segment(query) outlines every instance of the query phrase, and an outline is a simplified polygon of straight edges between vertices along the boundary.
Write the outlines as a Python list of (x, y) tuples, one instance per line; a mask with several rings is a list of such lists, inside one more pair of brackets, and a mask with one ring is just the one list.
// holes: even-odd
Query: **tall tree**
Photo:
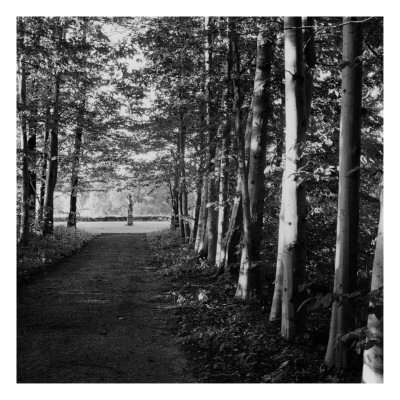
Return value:
[(17, 74), (18, 80), (18, 96), (17, 101), (19, 122), (20, 138), (20, 144), (22, 159), (22, 175), (21, 208), (21, 214), (20, 233), (19, 240), (21, 244), (27, 244), (29, 231), (29, 191), (30, 179), (28, 166), (29, 150), (28, 146), (27, 127), (26, 114), (27, 110), (26, 93), (26, 74), (24, 49), (24, 23), (22, 18), (18, 18), (17, 46), (18, 52)]
[(222, 131), (221, 146), (221, 157), (220, 164), (219, 187), (218, 212), (218, 234), (216, 254), (216, 265), (218, 269), (221, 269), (223, 262), (223, 246), (224, 236), (227, 230), (227, 219), (228, 215), (227, 199), (229, 183), (229, 173), (228, 169), (229, 165), (229, 155), (231, 140), (231, 122), (232, 92), (231, 85), (232, 53), (231, 42), (228, 36), (229, 32), (228, 25), (226, 29), (222, 30), (222, 41), (224, 45), (226, 54), (224, 77), (224, 88), (221, 100), (221, 107), (223, 114), (223, 121), (220, 130)]
[[(278, 242), (278, 246), (273, 298), (269, 318), (271, 321), (281, 318), (282, 306), (283, 280), (283, 257), (285, 245), (284, 237), (285, 233), (285, 200), (286, 196), (285, 192), (285, 184), (287, 180), (287, 176), (285, 174), (286, 169), (285, 168), (282, 177), (281, 201), (279, 217)], [(313, 88), (313, 73), (316, 61), (314, 31), (314, 18), (310, 17), (302, 17), (302, 24), (305, 28), (303, 38), (304, 42), (305, 82), (305, 96), (306, 124), (308, 130), (311, 111)]]
[[(338, 206), (334, 291), (338, 295), (347, 294), (355, 291), (357, 275), (359, 218), (360, 150), (361, 121), (362, 83), (362, 32), (361, 25), (356, 17), (344, 17), (343, 24), (342, 89), (339, 153), (339, 183)], [(353, 308), (350, 302), (342, 302), (339, 306), (339, 301), (335, 300), (333, 304), (329, 340), (324, 362), (329, 366), (341, 369), (348, 368), (348, 343), (338, 339), (354, 327), (354, 319)]]
[[(57, 180), (58, 166), (58, 149), (59, 113), (59, 101), (61, 77), (61, 68), (55, 61), (54, 66), (54, 82), (52, 108), (50, 118), (49, 150), (49, 154), (47, 160), (47, 166), (46, 183), (44, 203), (44, 218), (42, 231), (44, 235), (48, 234), (53, 232), (54, 224), (54, 191)], [(57, 50), (60, 57), (61, 55), (64, 35), (63, 28), (60, 21), (60, 18), (56, 18), (54, 28), (58, 42), (57, 43)]]
[[(242, 178), (246, 178), (246, 185), (242, 184), (242, 193), (246, 186), (250, 221), (248, 221), (250, 232), (248, 244), (243, 247), (238, 287), (235, 297), (248, 301), (255, 293), (261, 300), (262, 294), (260, 267), (260, 254), (263, 220), (264, 196), (264, 175), (267, 129), (267, 121), (270, 116), (268, 95), (269, 79), (273, 55), (273, 42), (265, 24), (260, 24), (258, 28), (256, 66), (252, 106), (253, 110), (248, 167), (246, 172), (247, 176)], [(245, 219), (245, 211), (243, 214)]]
[(284, 234), (283, 273), (282, 313), (281, 334), (287, 340), (292, 340), (297, 331), (301, 328), (302, 322), (296, 312), (301, 300), (304, 291), (305, 271), (305, 227), (306, 207), (305, 188), (300, 175), (301, 170), (305, 163), (304, 153), (306, 118), (303, 51), (303, 41), (301, 17), (285, 17), (284, 21), (285, 37), (285, 95), (286, 125), (286, 156), (284, 194)]
[(207, 132), (208, 141), (207, 142), (207, 165), (208, 183), (207, 206), (208, 210), (207, 215), (207, 223), (206, 227), (207, 233), (207, 260), (212, 266), (215, 262), (217, 239), (217, 213), (215, 209), (215, 203), (217, 200), (217, 187), (214, 173), (215, 169), (215, 165), (214, 161), (216, 153), (216, 144), (212, 114), (211, 89), (211, 76), (212, 54), (212, 29), (209, 17), (205, 17), (204, 25), (205, 29), (205, 69), (206, 81), (205, 86), (206, 108), (206, 121), (205, 121)]
[[(78, 107), (78, 112), (75, 131), (74, 152), (72, 164), (71, 183), (70, 209), (67, 224), (68, 227), (76, 227), (77, 213), (77, 200), (78, 194), (79, 172), (82, 141), (83, 130), (85, 125), (86, 103), (88, 80), (87, 76), (83, 75), (82, 80), (82, 88), (79, 94), (80, 100)], [(85, 17), (83, 27), (83, 50), (84, 53), (88, 48), (87, 44), (87, 40), (88, 18)], [(85, 73), (87, 69), (86, 55), (82, 54), (83, 64), (83, 69)]]

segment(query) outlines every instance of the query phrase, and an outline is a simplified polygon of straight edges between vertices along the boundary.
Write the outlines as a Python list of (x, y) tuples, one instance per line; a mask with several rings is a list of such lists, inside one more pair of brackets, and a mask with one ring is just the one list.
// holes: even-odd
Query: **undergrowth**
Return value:
[(92, 240), (93, 236), (90, 233), (76, 229), (58, 226), (54, 228), (53, 234), (43, 236), (31, 232), (29, 236), (29, 241), (27, 245), (21, 245), (17, 246), (17, 282), (20, 283), (30, 280), (35, 275), (42, 272), (47, 268), (53, 265), (62, 259), (62, 258), (71, 254), (80, 248), (85, 244)]
[[(345, 382), (360, 382), (360, 357), (356, 356), (356, 367), (345, 374), (338, 374), (326, 370), (323, 363), (328, 338), (330, 309), (321, 309), (309, 315), (307, 320), (308, 332), (303, 336), (298, 338), (292, 343), (285, 342), (280, 336), (280, 321), (268, 322), (269, 306), (263, 309), (256, 303), (246, 304), (234, 299), (237, 276), (218, 276), (215, 269), (208, 266), (204, 259), (197, 258), (189, 246), (181, 244), (178, 233), (166, 231), (148, 234), (154, 262), (173, 288), (167, 294), (169, 301), (174, 305), (176, 318), (176, 332), (191, 363), (193, 372), (198, 382), (209, 383), (217, 382), (222, 383), (255, 383), (328, 382), (332, 383)], [(266, 291), (271, 292), (271, 285), (266, 285)], [(272, 292), (266, 295), (272, 298)]]

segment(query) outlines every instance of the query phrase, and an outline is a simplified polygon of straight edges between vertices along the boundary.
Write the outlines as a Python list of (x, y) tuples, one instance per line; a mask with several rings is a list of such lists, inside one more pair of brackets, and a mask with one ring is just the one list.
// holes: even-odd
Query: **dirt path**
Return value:
[(184, 359), (168, 325), (171, 317), (171, 312), (161, 298), (164, 283), (161, 276), (148, 262), (148, 249), (145, 234), (110, 234), (99, 236), (81, 251), (64, 261), (44, 276), (18, 290), (17, 382), (88, 383), (115, 382), (134, 383), (189, 382), (193, 381)]

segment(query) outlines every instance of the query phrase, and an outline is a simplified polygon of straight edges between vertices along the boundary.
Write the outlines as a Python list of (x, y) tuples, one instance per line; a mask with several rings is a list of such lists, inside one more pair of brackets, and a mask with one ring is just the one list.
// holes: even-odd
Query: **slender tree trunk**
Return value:
[(241, 186), (242, 192), (243, 228), (243, 243), (240, 266), (238, 284), (237, 289), (235, 294), (235, 298), (247, 301), (252, 297), (252, 288), (248, 281), (251, 258), (251, 229), (250, 206), (247, 175), (248, 177), (245, 158), (245, 140), (241, 125), (241, 107), (242, 99), (240, 83), (240, 62), (238, 44), (238, 40), (234, 18), (229, 18), (229, 22), (231, 30), (230, 35), (232, 42), (232, 47), (234, 64), (233, 75), (234, 99), (235, 123), (235, 131), (238, 149), (238, 162), (240, 177), (242, 182)]
[[(337, 231), (334, 288), (336, 294), (351, 293), (356, 287), (358, 248), (359, 208), (359, 180), (360, 151), (362, 84), (362, 43), (361, 24), (350, 22), (356, 19), (352, 17), (345, 17), (343, 29), (342, 94), (339, 151), (339, 185)], [(348, 366), (348, 344), (340, 340), (340, 337), (352, 329), (354, 325), (354, 315), (352, 305), (348, 302), (343, 302), (340, 306), (336, 300), (333, 304), (329, 340), (325, 360), (327, 366), (345, 370)]]
[[(363, 360), (364, 360), (362, 376), (362, 382), (367, 383), (383, 383), (383, 315), (381, 316), (376, 311), (370, 313), (368, 317), (367, 328), (368, 326), (368, 336), (369, 342), (372, 342), (372, 347), (364, 350)], [(383, 212), (384, 208), (383, 203), (383, 176), (382, 178), (381, 185), (380, 208), (380, 215), (378, 233), (376, 240), (376, 246), (372, 272), (371, 292), (381, 290), (383, 290)], [(371, 309), (380, 307), (376, 305), (376, 301), (371, 301), (370, 304)]]
[[(238, 170), (236, 190), (230, 216), (228, 229), (224, 239), (221, 251), (222, 253), (221, 257), (223, 261), (223, 265), (226, 273), (229, 273), (229, 264), (236, 259), (237, 247), (240, 241), (241, 233), (241, 229), (243, 222), (243, 215), (241, 191), (242, 193), (240, 171)], [(253, 113), (253, 97), (250, 106), (246, 125), (245, 136), (245, 143), (244, 147), (245, 151), (245, 162), (247, 167), (250, 151), (250, 146), (252, 125)]]
[(185, 132), (183, 118), (183, 113), (180, 113), (179, 117), (180, 121), (180, 125), (179, 130), (180, 134), (179, 138), (180, 142), (180, 174), (181, 182), (182, 206), (183, 217), (184, 235), (184, 242), (189, 244), (190, 232), (190, 228), (188, 219), (189, 217), (188, 212), (188, 208), (187, 187), (186, 180), (185, 157)]
[(194, 246), (197, 238), (197, 234), (200, 218), (201, 202), (202, 192), (202, 177), (200, 172), (201, 170), (201, 166), (199, 166), (197, 172), (196, 189), (195, 206), (193, 212), (193, 222), (191, 231), (190, 236), (190, 241), (193, 246)]
[(241, 192), (241, 183), (240, 176), (238, 176), (236, 190), (233, 203), (231, 209), (231, 213), (228, 227), (227, 232), (222, 243), (221, 250), (221, 264), (220, 268), (224, 268), (226, 274), (229, 272), (229, 264), (233, 261), (237, 246), (240, 240), (240, 230), (243, 220), (242, 215)]
[(57, 180), (58, 164), (58, 104), (60, 83), (59, 75), (57, 73), (54, 91), (54, 97), (53, 110), (51, 114), (51, 126), (49, 138), (49, 155), (47, 161), (46, 187), (45, 191), (44, 208), (43, 235), (45, 235), (53, 232), (54, 223), (53, 219), (54, 213), (54, 191)]
[(24, 39), (22, 18), (18, 18), (18, 45), (20, 53), (18, 56), (18, 69), (17, 73), (18, 81), (18, 111), (20, 135), (20, 142), (22, 158), (22, 174), (21, 197), (21, 219), (19, 237), (19, 244), (28, 244), (29, 226), (29, 175), (28, 162), (29, 154), (27, 133), (26, 112), (27, 105), (26, 102), (26, 73), (24, 63)]
[(85, 115), (86, 101), (86, 95), (84, 95), (81, 103), (79, 108), (78, 115), (77, 126), (75, 130), (75, 138), (74, 155), (72, 167), (71, 186), (70, 208), (67, 225), (69, 227), (76, 227), (77, 213), (77, 204), (78, 188), (79, 176), (80, 158), (82, 142), (82, 138), (84, 122)]
[(41, 180), (39, 200), (39, 206), (37, 219), (39, 223), (42, 223), (44, 218), (43, 214), (46, 183), (48, 150), (48, 146), (50, 127), (50, 109), (51, 108), (47, 107), (46, 112), (46, 118), (44, 135), (43, 142), (42, 160), (41, 169)]
[(301, 17), (285, 17), (285, 85), (286, 107), (286, 177), (284, 195), (285, 209), (283, 267), (283, 282), (282, 315), (281, 334), (287, 340), (292, 340), (296, 333), (302, 332), (303, 322), (301, 316), (296, 311), (304, 295), (305, 267), (305, 224), (306, 210), (305, 187), (298, 175), (305, 163), (304, 153), (305, 141), (306, 115), (305, 102), (304, 67), (302, 47), (303, 43), (301, 29), (302, 24)]
[(208, 183), (208, 178), (206, 172), (203, 176), (201, 202), (199, 218), (199, 224), (196, 239), (195, 249), (198, 254), (203, 255), (206, 251), (205, 241), (207, 220), (208, 208), (206, 207), (207, 203)]
[[(46, 187), (44, 205), (44, 218), (42, 231), (44, 236), (45, 235), (52, 233), (54, 226), (54, 191), (57, 180), (58, 166), (58, 140), (59, 118), (59, 98), (61, 73), (57, 70), (54, 85), (54, 94), (52, 110), (50, 119), (51, 123), (49, 141), (49, 154), (47, 166)], [(59, 31), (59, 37), (60, 41), (59, 48), (61, 54), (61, 42), (63, 39), (63, 30), (60, 26)]]
[(228, 171), (229, 161), (229, 155), (231, 140), (230, 134), (231, 128), (231, 118), (232, 96), (231, 83), (232, 56), (231, 41), (226, 33), (230, 30), (227, 29), (225, 33), (223, 33), (222, 38), (226, 51), (225, 72), (225, 80), (224, 89), (221, 102), (222, 109), (224, 112), (224, 118), (221, 129), (222, 133), (221, 146), (221, 160), (219, 180), (219, 197), (218, 201), (219, 205), (218, 212), (218, 229), (217, 238), (216, 261), (216, 265), (218, 269), (222, 269), (224, 262), (224, 236), (227, 230), (228, 220), (227, 222), (228, 212), (227, 200), (229, 184), (229, 175)]
[(209, 17), (205, 17), (205, 71), (206, 79), (205, 86), (206, 108), (206, 116), (205, 121), (207, 136), (207, 143), (208, 147), (207, 160), (208, 186), (207, 202), (209, 206), (207, 213), (207, 223), (206, 227), (207, 243), (207, 260), (210, 265), (214, 265), (216, 253), (217, 229), (217, 213), (214, 205), (218, 199), (217, 194), (217, 189), (214, 174), (215, 167), (213, 161), (215, 157), (215, 139), (214, 130), (212, 126), (211, 91), (211, 72), (212, 54), (211, 50), (212, 42), (212, 36), (210, 26), (210, 21)]
[[(282, 176), (282, 186), (281, 205), (279, 218), (278, 247), (276, 268), (275, 285), (274, 292), (270, 314), (270, 322), (280, 318), (281, 318), (283, 285), (283, 254), (285, 245), (284, 238), (285, 205), (284, 200), (286, 196), (284, 192), (285, 188), (285, 184), (287, 177), (284, 172)], [(307, 26), (304, 32), (304, 49), (305, 71), (305, 88), (306, 110), (306, 124), (308, 128), (311, 112), (313, 86), (313, 70), (316, 61), (314, 35), (314, 19), (311, 17), (303, 17), (302, 22), (303, 26)], [(277, 152), (281, 153), (279, 143), (277, 143)]]
[[(29, 176), (29, 212), (30, 220), (34, 222), (36, 215), (36, 184), (37, 180), (36, 175), (36, 149), (37, 125), (37, 120), (32, 118), (29, 122), (29, 135), (27, 143), (28, 147), (29, 158), (28, 162)], [(35, 110), (35, 117), (36, 119), (37, 110)]]

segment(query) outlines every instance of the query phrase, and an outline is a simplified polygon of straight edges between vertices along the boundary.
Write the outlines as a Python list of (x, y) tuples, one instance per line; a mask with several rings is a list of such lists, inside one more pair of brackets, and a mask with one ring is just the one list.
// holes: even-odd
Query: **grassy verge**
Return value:
[(65, 227), (57, 226), (54, 230), (53, 234), (44, 237), (40, 235), (31, 234), (29, 238), (29, 244), (25, 246), (17, 246), (17, 280), (18, 284), (28, 281), (35, 275), (36, 275), (60, 261), (64, 257), (70, 255), (74, 252), (79, 249), (85, 244), (92, 240), (93, 236), (89, 233), (80, 230), (70, 229)]
[[(152, 249), (153, 261), (161, 270), (165, 278), (170, 281), (172, 288), (167, 294), (169, 301), (175, 305), (176, 330), (193, 368), (193, 372), (198, 382), (209, 383), (215, 382), (258, 383), (324, 382), (328, 383), (343, 382), (360, 382), (360, 364), (345, 374), (338, 374), (326, 370), (323, 365), (324, 356), (328, 339), (330, 313), (328, 309), (323, 309), (308, 316), (308, 332), (302, 337), (297, 339), (292, 343), (288, 343), (280, 337), (280, 321), (272, 322), (268, 321), (269, 309), (261, 309), (258, 304), (244, 304), (233, 299), (236, 288), (237, 276), (217, 277), (215, 269), (210, 267), (202, 260), (197, 258), (192, 250), (181, 244), (178, 234), (168, 231), (155, 232), (147, 235)], [(272, 293), (267, 293), (268, 297), (272, 297)]]

